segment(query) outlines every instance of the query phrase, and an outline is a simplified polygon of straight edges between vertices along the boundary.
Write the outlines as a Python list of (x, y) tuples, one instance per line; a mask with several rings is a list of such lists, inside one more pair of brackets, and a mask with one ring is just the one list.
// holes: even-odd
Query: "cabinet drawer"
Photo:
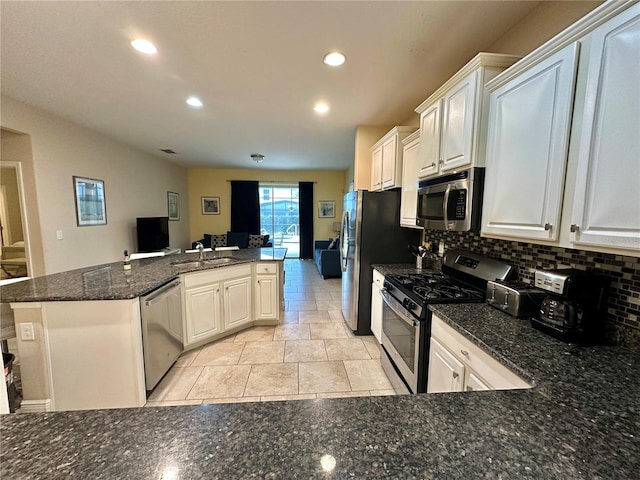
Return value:
[(269, 263), (261, 262), (256, 264), (256, 274), (276, 274), (277, 272), (277, 264), (275, 263)]
[(379, 272), (379, 271), (374, 269), (373, 272), (373, 283), (377, 285), (379, 288), (383, 288), (384, 280), (384, 275)]
[(507, 367), (491, 356), (440, 319), (435, 314), (432, 318), (432, 336), (437, 339), (442, 343), (461, 361), (468, 366), (480, 377), (486, 381), (491, 389), (501, 389), (532, 388), (530, 384), (521, 378)]
[(216, 268), (204, 271), (185, 274), (183, 278), (184, 287), (187, 288), (210, 284), (218, 281), (241, 276), (247, 276), (251, 274), (251, 264), (240, 265), (240, 266)]

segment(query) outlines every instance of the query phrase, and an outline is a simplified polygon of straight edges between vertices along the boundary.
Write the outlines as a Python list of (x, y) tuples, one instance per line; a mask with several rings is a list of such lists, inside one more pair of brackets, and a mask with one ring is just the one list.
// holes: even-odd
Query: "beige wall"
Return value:
[(354, 179), (354, 190), (369, 190), (371, 186), (371, 147), (376, 143), (387, 133), (394, 127), (394, 125), (388, 126), (364, 125), (359, 125), (356, 131), (355, 146)]
[[(187, 183), (187, 169), (127, 146), (95, 132), (38, 109), (2, 96), (1, 127), (27, 134), (31, 137), (33, 172), (25, 172), (27, 202), (37, 202), (37, 219), (29, 218), (29, 222), (37, 222), (41, 229), (40, 238), (44, 260), (44, 269), (46, 274), (120, 260), (125, 249), (136, 251), (135, 218), (141, 216), (167, 216), (167, 191), (179, 192), (181, 203), (181, 220), (170, 224), (171, 245), (183, 248), (189, 245), (189, 217)], [(72, 180), (74, 175), (103, 180), (105, 184), (107, 225), (82, 227), (77, 227)], [(63, 240), (56, 240), (56, 230), (62, 230)]]
[(0, 185), (2, 185), (5, 195), (5, 205), (7, 216), (6, 220), (7, 224), (3, 224), (3, 236), (10, 236), (4, 246), (9, 245), (18, 241), (24, 241), (20, 208), (20, 203), (17, 178), (17, 173), (15, 168), (7, 167), (3, 166), (0, 170)]
[[(341, 220), (346, 171), (312, 171), (302, 170), (298, 171), (233, 169), (189, 169), (188, 176), (190, 228), (190, 238), (192, 242), (202, 238), (204, 233), (214, 234), (227, 232), (230, 227), (230, 207), (231, 191), (230, 180), (255, 180), (263, 182), (271, 182), (287, 184), (296, 184), (300, 181), (311, 181), (316, 182), (314, 186), (314, 201), (316, 205), (314, 219), (314, 239), (326, 239), (336, 236), (331, 227), (333, 223)], [(201, 209), (201, 197), (220, 197), (220, 215), (203, 215)], [(336, 202), (336, 218), (318, 218), (317, 203), (321, 200), (331, 200)]]

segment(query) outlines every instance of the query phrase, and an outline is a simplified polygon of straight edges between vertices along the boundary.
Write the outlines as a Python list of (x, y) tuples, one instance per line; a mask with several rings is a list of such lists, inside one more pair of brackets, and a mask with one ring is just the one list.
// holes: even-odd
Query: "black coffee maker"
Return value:
[(605, 344), (605, 324), (607, 308), (606, 298), (608, 293), (609, 281), (607, 277), (576, 269), (559, 269), (555, 270), (539, 270), (535, 272), (535, 286), (550, 293), (542, 301), (539, 318), (532, 318), (531, 322), (533, 327), (563, 341), (582, 344)]

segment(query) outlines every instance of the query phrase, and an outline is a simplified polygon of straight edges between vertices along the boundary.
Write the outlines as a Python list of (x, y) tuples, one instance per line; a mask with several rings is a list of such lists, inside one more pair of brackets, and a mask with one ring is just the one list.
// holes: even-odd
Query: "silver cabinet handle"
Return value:
[(573, 223), (570, 227), (570, 231), (573, 233), (578, 232), (580, 228), (578, 225), (574, 224)]
[(552, 225), (549, 223), (545, 223), (544, 227), (545, 231), (548, 231), (552, 229)]

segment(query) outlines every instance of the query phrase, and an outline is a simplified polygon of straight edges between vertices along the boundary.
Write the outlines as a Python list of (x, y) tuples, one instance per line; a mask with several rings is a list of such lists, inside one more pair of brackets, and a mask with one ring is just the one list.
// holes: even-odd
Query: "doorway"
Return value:
[(0, 279), (18, 278), (29, 276), (27, 250), (25, 240), (23, 218), (21, 203), (21, 173), (18, 165), (8, 162), (3, 162), (0, 169)]
[(259, 183), (260, 221), (261, 235), (269, 234), (273, 247), (287, 248), (287, 258), (299, 258), (300, 253), (299, 208), (299, 190), (297, 185), (287, 185), (265, 184)]

